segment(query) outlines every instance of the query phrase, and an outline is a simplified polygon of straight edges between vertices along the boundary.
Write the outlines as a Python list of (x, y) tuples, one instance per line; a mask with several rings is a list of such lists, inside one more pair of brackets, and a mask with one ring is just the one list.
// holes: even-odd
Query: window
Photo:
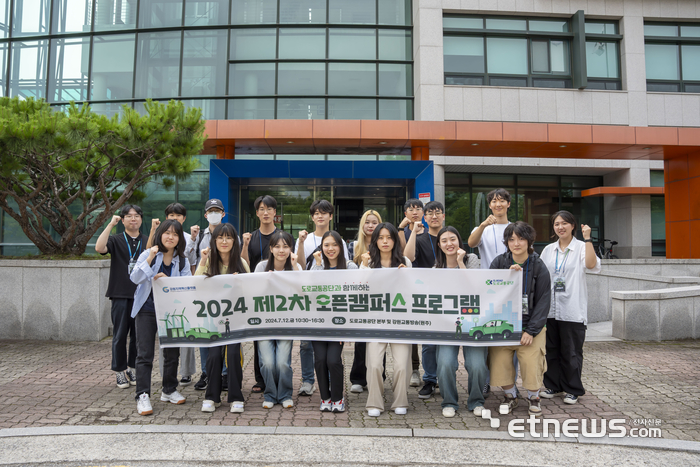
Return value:
[[(579, 87), (588, 87), (596, 89), (621, 89), (619, 58), (619, 42), (621, 38), (617, 33), (617, 22), (586, 21), (584, 31), (582, 15), (578, 28), (573, 27), (579, 20), (575, 14), (573, 20), (558, 18), (529, 18), (483, 17), (447, 15), (443, 17), (443, 32), (445, 84), (562, 88), (572, 88), (577, 81)], [(581, 56), (573, 56), (573, 44), (585, 40), (586, 52)], [(580, 80), (574, 80), (574, 69), (581, 69), (576, 75)], [(583, 82), (587, 75), (588, 85)], [(581, 65), (574, 67), (574, 63)]]
[(607, 22), (590, 20), (585, 23), (586, 52), (585, 54), (588, 83), (587, 88), (591, 89), (622, 90), (620, 64), (620, 49), (619, 42), (621, 38), (618, 34), (618, 22)]
[(572, 88), (570, 47), (573, 36), (568, 21), (563, 19), (448, 16), (443, 17), (445, 84)]
[(676, 24), (664, 23), (649, 23), (644, 24), (647, 91), (668, 92), (700, 92), (700, 24), (694, 24), (680, 23)]

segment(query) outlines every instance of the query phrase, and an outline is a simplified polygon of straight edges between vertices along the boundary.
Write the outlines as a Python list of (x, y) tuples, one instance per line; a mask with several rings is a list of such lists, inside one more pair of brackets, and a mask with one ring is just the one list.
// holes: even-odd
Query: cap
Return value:
[(211, 199), (206, 202), (205, 207), (205, 212), (209, 211), (210, 209), (217, 208), (222, 210), (223, 211), (224, 210), (223, 203), (218, 199)]

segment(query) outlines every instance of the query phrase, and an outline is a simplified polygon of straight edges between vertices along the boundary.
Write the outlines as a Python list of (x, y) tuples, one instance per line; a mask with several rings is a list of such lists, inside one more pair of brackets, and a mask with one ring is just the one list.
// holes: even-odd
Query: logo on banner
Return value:
[(492, 279), (490, 280), (486, 280), (486, 285), (493, 286), (510, 286), (514, 284), (514, 281), (508, 281), (501, 279)]
[(196, 287), (194, 286), (187, 286), (185, 287), (163, 287), (162, 291), (166, 293), (173, 292), (183, 292), (196, 291)]

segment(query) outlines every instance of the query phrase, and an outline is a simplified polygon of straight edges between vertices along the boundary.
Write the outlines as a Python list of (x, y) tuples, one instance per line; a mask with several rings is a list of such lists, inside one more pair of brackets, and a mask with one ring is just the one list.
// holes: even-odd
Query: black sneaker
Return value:
[(421, 399), (427, 399), (431, 397), (434, 393), (435, 391), (436, 384), (432, 382), (426, 382), (422, 389), (419, 391), (418, 396)]
[(194, 388), (196, 390), (204, 390), (207, 388), (208, 382), (207, 374), (203, 373), (197, 383), (195, 383)]
[(483, 397), (486, 398), (489, 396), (490, 392), (490, 384), (488, 383), (486, 383), (483, 388), (482, 391)]
[(227, 375), (222, 375), (222, 391), (228, 391), (228, 379)]
[(186, 386), (192, 383), (192, 379), (191, 376), (181, 377), (180, 384), (182, 386)]

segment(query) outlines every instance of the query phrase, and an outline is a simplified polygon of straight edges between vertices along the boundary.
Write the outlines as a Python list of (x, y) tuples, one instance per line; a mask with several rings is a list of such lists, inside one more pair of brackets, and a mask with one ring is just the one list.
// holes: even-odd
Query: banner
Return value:
[(251, 274), (162, 278), (154, 281), (153, 290), (161, 347), (207, 347), (246, 341), (274, 339), (332, 341), (363, 341), (481, 346), (512, 345), (519, 342), (522, 330), (521, 310), (522, 306), (521, 282), (522, 272), (507, 270), (400, 269), (300, 271), (270, 272)]

